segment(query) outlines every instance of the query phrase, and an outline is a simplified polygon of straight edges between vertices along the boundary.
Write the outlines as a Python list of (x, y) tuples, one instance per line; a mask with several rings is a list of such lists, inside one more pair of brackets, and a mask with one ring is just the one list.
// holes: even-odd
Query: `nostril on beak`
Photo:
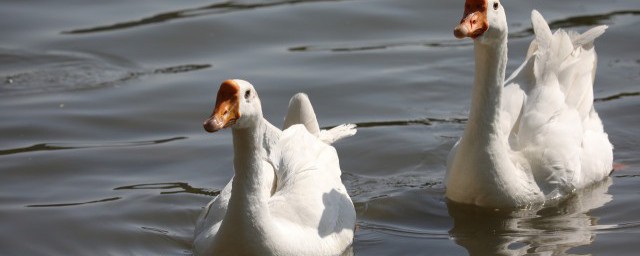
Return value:
[(210, 119), (206, 120), (205, 121), (203, 124), (204, 129), (208, 132), (211, 133), (217, 131), (217, 129), (215, 125), (214, 120)]

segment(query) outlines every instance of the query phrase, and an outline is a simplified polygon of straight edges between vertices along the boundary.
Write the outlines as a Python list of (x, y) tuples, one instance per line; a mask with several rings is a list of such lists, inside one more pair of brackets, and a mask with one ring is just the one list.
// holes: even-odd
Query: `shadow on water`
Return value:
[(604, 225), (598, 225), (598, 218), (590, 215), (590, 211), (600, 207), (612, 200), (612, 196), (606, 192), (612, 183), (609, 177), (605, 181), (579, 191), (573, 196), (553, 205), (521, 210), (494, 210), (447, 202), (448, 210), (454, 221), (454, 226), (449, 232), (454, 241), (465, 248), (470, 255), (522, 255), (526, 254), (561, 255), (570, 254), (569, 250), (579, 246), (591, 244), (595, 239), (596, 231), (612, 227)]
[(253, 3), (236, 3), (236, 1), (225, 1), (227, 2), (213, 4), (201, 7), (185, 9), (157, 14), (153, 16), (144, 18), (137, 20), (117, 23), (110, 25), (92, 27), (92, 28), (77, 29), (68, 31), (63, 31), (62, 34), (78, 34), (104, 32), (130, 28), (180, 19), (203, 16), (208, 15), (230, 13), (231, 12), (286, 5), (290, 5), (311, 2), (328, 2), (343, 1), (341, 0), (289, 0), (285, 1), (260, 1)]
[(133, 147), (153, 145), (161, 144), (185, 139), (188, 137), (176, 137), (172, 138), (146, 141), (122, 142), (97, 144), (73, 145), (53, 144), (44, 143), (26, 147), (2, 150), (0, 150), (0, 156), (5, 155), (43, 151), (67, 150), (76, 149), (101, 148), (112, 148), (129, 147)]

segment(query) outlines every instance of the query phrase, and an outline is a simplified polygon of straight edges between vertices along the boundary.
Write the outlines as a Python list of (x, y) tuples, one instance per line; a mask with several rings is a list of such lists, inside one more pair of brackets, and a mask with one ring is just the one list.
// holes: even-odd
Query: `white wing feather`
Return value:
[(343, 124), (327, 130), (320, 130), (318, 122), (313, 108), (307, 95), (303, 93), (298, 93), (290, 99), (287, 115), (286, 114), (283, 129), (286, 129), (296, 124), (303, 124), (309, 132), (327, 144), (332, 144), (341, 139), (355, 135), (357, 131), (356, 129), (356, 125), (352, 124)]
[(540, 13), (534, 10), (531, 15), (535, 36), (527, 54), (527, 58), (520, 68), (508, 79), (503, 95), (503, 131), (510, 134), (509, 139), (512, 150), (521, 151), (529, 161), (536, 181), (543, 191), (549, 196), (566, 192), (607, 176), (612, 160), (611, 145), (602, 128), (602, 124), (593, 107), (593, 88), (596, 66), (596, 54), (592, 41), (604, 33), (606, 26), (595, 27), (582, 34), (567, 32), (561, 29), (553, 33)]

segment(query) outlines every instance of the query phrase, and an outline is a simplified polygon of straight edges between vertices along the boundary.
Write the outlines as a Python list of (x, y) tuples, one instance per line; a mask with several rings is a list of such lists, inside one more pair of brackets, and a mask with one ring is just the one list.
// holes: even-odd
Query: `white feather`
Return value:
[(286, 129), (291, 126), (297, 124), (303, 124), (311, 134), (315, 135), (327, 144), (332, 144), (341, 139), (355, 135), (357, 131), (355, 124), (343, 124), (328, 130), (320, 130), (318, 122), (312, 105), (307, 95), (303, 93), (298, 93), (290, 99), (287, 115), (286, 113), (283, 129)]

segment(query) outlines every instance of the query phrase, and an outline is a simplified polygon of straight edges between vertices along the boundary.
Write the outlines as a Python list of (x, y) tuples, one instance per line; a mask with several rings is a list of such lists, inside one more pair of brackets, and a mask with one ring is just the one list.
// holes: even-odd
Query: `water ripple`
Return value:
[(640, 92), (623, 92), (617, 94), (601, 98), (598, 98), (594, 99), (594, 102), (603, 102), (621, 99), (622, 98), (631, 97), (640, 96)]
[(639, 178), (640, 176), (640, 174), (630, 174), (628, 175), (615, 175), (612, 177), (619, 178)]
[(551, 28), (564, 28), (568, 27), (589, 26), (602, 25), (606, 24), (616, 16), (632, 15), (633, 16), (640, 15), (640, 10), (622, 10), (618, 11), (615, 11), (603, 14), (599, 14), (578, 16), (571, 17), (564, 19), (555, 21), (549, 24)]
[[(452, 40), (440, 39), (442, 40), (426, 41), (393, 42), (374, 44), (361, 45), (353, 44), (354, 45), (345, 44), (334, 46), (312, 46), (314, 45), (290, 47), (288, 50), (292, 52), (353, 52), (377, 50), (384, 50), (394, 48), (416, 47), (439, 48), (446, 48), (466, 46), (473, 46), (473, 42), (468, 40), (462, 40), (450, 39)], [(563, 28), (568, 28), (584, 26), (590, 26), (608, 24), (612, 23), (610, 20), (617, 16), (630, 15), (640, 15), (640, 10), (624, 10), (622, 11), (616, 11), (604, 14), (600, 14), (576, 16), (550, 22), (549, 25), (552, 29)], [(509, 38), (523, 38), (531, 36), (534, 34), (533, 28), (528, 28), (520, 31), (509, 33)]]
[(212, 67), (210, 64), (190, 64), (173, 66), (148, 70), (138, 71), (131, 71), (126, 68), (115, 66), (105, 63), (98, 62), (80, 62), (69, 65), (56, 65), (43, 69), (38, 69), (4, 76), (0, 76), (0, 95), (18, 95), (38, 93), (77, 90), (81, 90), (101, 88), (119, 85), (144, 76), (159, 74), (167, 75), (195, 71)]
[(146, 231), (150, 231), (154, 233), (163, 234), (161, 235), (166, 235), (170, 233), (168, 230), (160, 229), (161, 228), (147, 227), (143, 226), (140, 228)]
[(359, 227), (384, 233), (394, 235), (405, 237), (421, 238), (432, 239), (444, 239), (448, 240), (450, 237), (448, 233), (430, 232), (411, 228), (405, 227), (401, 227), (384, 225), (368, 223), (364, 222), (359, 222)]
[(84, 202), (72, 203), (68, 203), (48, 204), (43, 204), (27, 205), (26, 207), (36, 208), (51, 207), (63, 207), (74, 206), (91, 204), (115, 201), (123, 198), (119, 197), (112, 197), (110, 198), (90, 201)]
[(169, 194), (186, 193), (203, 195), (212, 196), (216, 196), (221, 192), (217, 190), (210, 190), (203, 188), (197, 188), (193, 187), (187, 183), (181, 182), (169, 182), (167, 183), (157, 183), (141, 184), (122, 186), (113, 189), (116, 190), (172, 190), (170, 191), (163, 191), (159, 194)]
[[(405, 120), (378, 121), (366, 122), (359, 122), (353, 123), (359, 128), (370, 128), (392, 126), (399, 126), (420, 125), (424, 125), (429, 126), (437, 124), (463, 124), (467, 122), (467, 118), (423, 118), (425, 119)], [(323, 127), (320, 129), (330, 129), (336, 126), (328, 126), (327, 127)]]
[(183, 140), (188, 137), (173, 137), (173, 138), (144, 141), (124, 142), (116, 142), (108, 144), (93, 144), (75, 145), (53, 144), (46, 143), (38, 144), (26, 147), (0, 150), (0, 156), (5, 155), (9, 155), (23, 153), (27, 153), (41, 151), (51, 151), (60, 150), (81, 149), (104, 148), (134, 147), (161, 144), (179, 140)]
[(311, 2), (330, 2), (343, 1), (341, 0), (287, 0), (285, 1), (264, 1), (253, 3), (234, 3), (234, 1), (230, 1), (194, 8), (185, 9), (157, 14), (150, 17), (142, 18), (138, 20), (122, 22), (109, 25), (98, 26), (89, 28), (76, 29), (62, 32), (62, 34), (79, 34), (103, 32), (124, 29), (165, 22), (173, 20), (209, 15), (229, 13), (231, 12), (247, 10), (262, 8)]
[[(591, 26), (611, 24), (611, 20), (616, 16), (633, 15), (640, 15), (640, 10), (622, 10), (618, 11), (615, 11), (603, 14), (598, 14), (575, 16), (564, 19), (549, 22), (550, 29), (569, 28), (585, 26)], [(534, 34), (533, 28), (529, 28), (515, 33), (510, 33), (509, 38), (520, 38), (527, 37)]]
[(357, 45), (343, 44), (332, 46), (302, 46), (290, 47), (288, 50), (292, 52), (355, 52), (377, 50), (384, 50), (394, 48), (417, 47), (438, 48), (442, 48), (466, 46), (473, 46), (473, 41), (452, 39), (451, 40), (441, 39), (443, 40), (425, 41), (392, 42), (363, 45)]
[(212, 65), (208, 64), (189, 64), (185, 65), (173, 66), (169, 67), (161, 68), (156, 69), (149, 73), (160, 74), (175, 74), (189, 72), (205, 69), (212, 67)]

